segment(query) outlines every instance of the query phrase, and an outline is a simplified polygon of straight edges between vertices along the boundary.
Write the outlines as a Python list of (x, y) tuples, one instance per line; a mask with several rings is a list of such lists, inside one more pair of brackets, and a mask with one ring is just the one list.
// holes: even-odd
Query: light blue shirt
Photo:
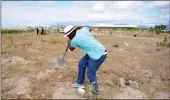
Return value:
[(82, 29), (76, 31), (76, 35), (75, 36), (72, 40), (71, 43), (71, 47), (78, 47), (84, 52), (87, 54), (88, 54), (89, 57), (94, 60), (98, 60), (104, 53), (106, 49), (105, 47), (96, 40), (90, 32), (89, 30), (91, 30), (87, 27), (85, 27), (81, 28)]

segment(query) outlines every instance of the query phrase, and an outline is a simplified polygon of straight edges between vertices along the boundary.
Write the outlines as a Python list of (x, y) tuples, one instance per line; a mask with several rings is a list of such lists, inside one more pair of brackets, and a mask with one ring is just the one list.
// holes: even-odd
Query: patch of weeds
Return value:
[(13, 34), (22, 33), (23, 31), (24, 30), (11, 29), (1, 29), (1, 33), (4, 34)]
[(24, 56), (25, 61), (26, 60), (29, 60), (30, 58), (30, 56)]
[(94, 94), (98, 94), (94, 92), (96, 92), (94, 88), (91, 84), (87, 84), (85, 88), (86, 94), (86, 98), (89, 99), (96, 99), (100, 96), (96, 95)]
[(96, 99), (97, 100), (102, 100), (100, 99), (104, 100), (108, 100), (104, 98), (106, 97), (97, 96)]
[(166, 46), (170, 48), (170, 41), (169, 43), (166, 37), (164, 37), (164, 40), (160, 42), (155, 43), (158, 45), (156, 46)]
[(13, 36), (8, 36), (8, 38), (10, 45), (9, 43), (10, 48), (12, 46), (14, 46), (14, 41)]
[(61, 55), (58, 53), (54, 56), (57, 58)]
[(57, 36), (58, 37), (53, 37), (48, 40), (48, 42), (55, 44), (55, 43), (59, 43), (64, 44), (65, 43), (62, 39)]
[(146, 94), (147, 94), (148, 98), (150, 99), (154, 98), (153, 97), (152, 93), (150, 93), (148, 88), (141, 88), (138, 90), (140, 90)]
[(31, 56), (24, 56), (25, 61), (26, 60), (37, 61), (37, 57)]
[(33, 99), (33, 97), (29, 94), (25, 94), (23, 97), (23, 99)]
[(48, 92), (46, 96), (47, 98), (51, 98), (52, 97), (52, 93), (50, 92)]

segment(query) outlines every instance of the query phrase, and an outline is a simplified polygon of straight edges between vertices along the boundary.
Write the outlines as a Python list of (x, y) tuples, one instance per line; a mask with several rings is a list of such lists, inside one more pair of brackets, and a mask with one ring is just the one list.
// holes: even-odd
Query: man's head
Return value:
[(69, 25), (65, 27), (64, 30), (64, 34), (63, 32), (65, 38), (67, 35), (69, 39), (73, 39), (76, 34), (77, 27), (72, 25)]

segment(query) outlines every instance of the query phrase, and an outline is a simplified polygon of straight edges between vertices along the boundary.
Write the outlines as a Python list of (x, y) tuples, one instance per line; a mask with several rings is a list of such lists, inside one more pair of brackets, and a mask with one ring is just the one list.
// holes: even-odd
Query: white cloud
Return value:
[(153, 1), (149, 3), (148, 4), (149, 9), (150, 8), (154, 8), (167, 7), (170, 5), (170, 1)]
[[(87, 21), (92, 19), (88, 19), (88, 14), (92, 13), (90, 11), (92, 10), (85, 8), (79, 8), (79, 9), (75, 7), (51, 7), (53, 8), (45, 7), (16, 7), (14, 8), (2, 8), (2, 25), (5, 24), (11, 24), (11, 22), (16, 24), (20, 24), (22, 25), (26, 24), (31, 25), (45, 24), (58, 22), (69, 21)], [(6, 23), (7, 22), (9, 23)]]
[(75, 1), (74, 0), (73, 5), (69, 6), (41, 6), (46, 4), (46, 2), (50, 5), (55, 3), (54, 1), (50, 1), (50, 2), (46, 1), (41, 1), (36, 2), (37, 6), (33, 1), (34, 6), (24, 6), (25, 4), (28, 5), (28, 3), (26, 2), (18, 2), (13, 3), (10, 1), (9, 3), (5, 2), (2, 3), (2, 10), (1, 8), (2, 14), (2, 25), (22, 25), (20, 26), (27, 25), (40, 25), (54, 23), (60, 22), (77, 21), (85, 21), (90, 23), (90, 21), (100, 21), (114, 23), (133, 23), (131, 24), (140, 23), (141, 20), (144, 23), (151, 23), (149, 24), (158, 23), (164, 23), (168, 21), (167, 12), (170, 10), (164, 9), (160, 9), (167, 15), (163, 16), (148, 16), (143, 13), (146, 9), (148, 5), (144, 5), (144, 1), (106, 1), (108, 2), (100, 1), (80, 1), (82, 2)]
[(81, 5), (94, 4), (99, 1), (73, 1), (73, 4)]
[(53, 4), (57, 2), (55, 1), (38, 1), (39, 4), (47, 5), (48, 4)]
[(90, 19), (99, 21), (97, 20), (106, 20), (104, 21), (109, 20), (111, 20), (112, 16), (107, 14), (93, 13), (95, 14), (89, 14), (88, 17)]
[[(114, 1), (116, 2), (112, 2), (103, 3), (99, 2), (94, 5), (92, 9), (94, 10), (92, 11), (96, 11), (91, 15), (89, 15), (89, 18), (98, 19), (100, 18), (103, 19), (115, 21), (124, 21), (133, 20), (137, 21), (140, 20), (138, 21), (144, 20), (144, 16), (137, 12), (140, 12), (144, 9), (140, 9), (142, 8), (140, 7), (144, 5), (142, 1)], [(103, 13), (98, 14), (99, 11)], [(135, 9), (136, 11), (133, 10)]]
[(101, 2), (99, 2), (95, 4), (92, 8), (93, 11), (96, 12), (103, 13), (105, 9), (105, 7), (103, 3)]
[(115, 10), (119, 12), (120, 11), (126, 12), (127, 11), (131, 11), (135, 9), (140, 9), (141, 7), (144, 8), (144, 4), (143, 1), (117, 1), (113, 3), (111, 7), (111, 9)]

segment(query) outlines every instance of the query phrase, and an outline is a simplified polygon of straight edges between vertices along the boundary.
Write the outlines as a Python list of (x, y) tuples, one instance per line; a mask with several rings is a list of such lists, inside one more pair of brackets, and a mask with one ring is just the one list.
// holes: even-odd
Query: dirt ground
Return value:
[[(78, 96), (76, 89), (71, 88), (71, 84), (76, 81), (77, 75), (78, 65), (79, 59), (85, 55), (80, 49), (76, 48), (73, 52), (69, 51), (67, 55), (68, 59), (67, 63), (64, 67), (60, 68), (56, 68), (55, 64), (57, 60), (64, 51), (66, 44), (67, 38), (65, 38), (61, 35), (57, 35), (52, 32), (47, 35), (36, 35), (36, 31), (31, 33), (15, 34), (2, 34), (2, 46), (1, 44), (2, 50), (1, 66), (2, 72), (2, 99), (18, 98), (35, 99), (77, 99), (83, 99), (83, 97)], [(110, 99), (117, 98), (135, 98), (139, 99), (144, 98), (170, 98), (168, 94), (170, 93), (170, 70), (169, 63), (170, 59), (169, 54), (169, 48), (164, 46), (157, 46), (156, 43), (162, 41), (166, 36), (168, 40), (170, 36), (166, 33), (162, 33), (158, 35), (149, 33), (124, 33), (120, 34), (117, 32), (115, 32), (111, 35), (104, 34), (106, 35), (98, 34), (100, 35), (94, 33), (95, 37), (107, 48), (108, 54), (106, 61), (102, 65), (97, 73), (98, 80), (100, 89), (100, 98)], [(134, 89), (127, 87), (123, 89), (119, 87), (119, 78), (125, 78), (125, 80), (132, 80), (138, 83), (140, 88)], [(86, 83), (88, 82), (88, 78), (86, 76)], [(137, 37), (133, 37), (134, 34), (137, 34)]]

